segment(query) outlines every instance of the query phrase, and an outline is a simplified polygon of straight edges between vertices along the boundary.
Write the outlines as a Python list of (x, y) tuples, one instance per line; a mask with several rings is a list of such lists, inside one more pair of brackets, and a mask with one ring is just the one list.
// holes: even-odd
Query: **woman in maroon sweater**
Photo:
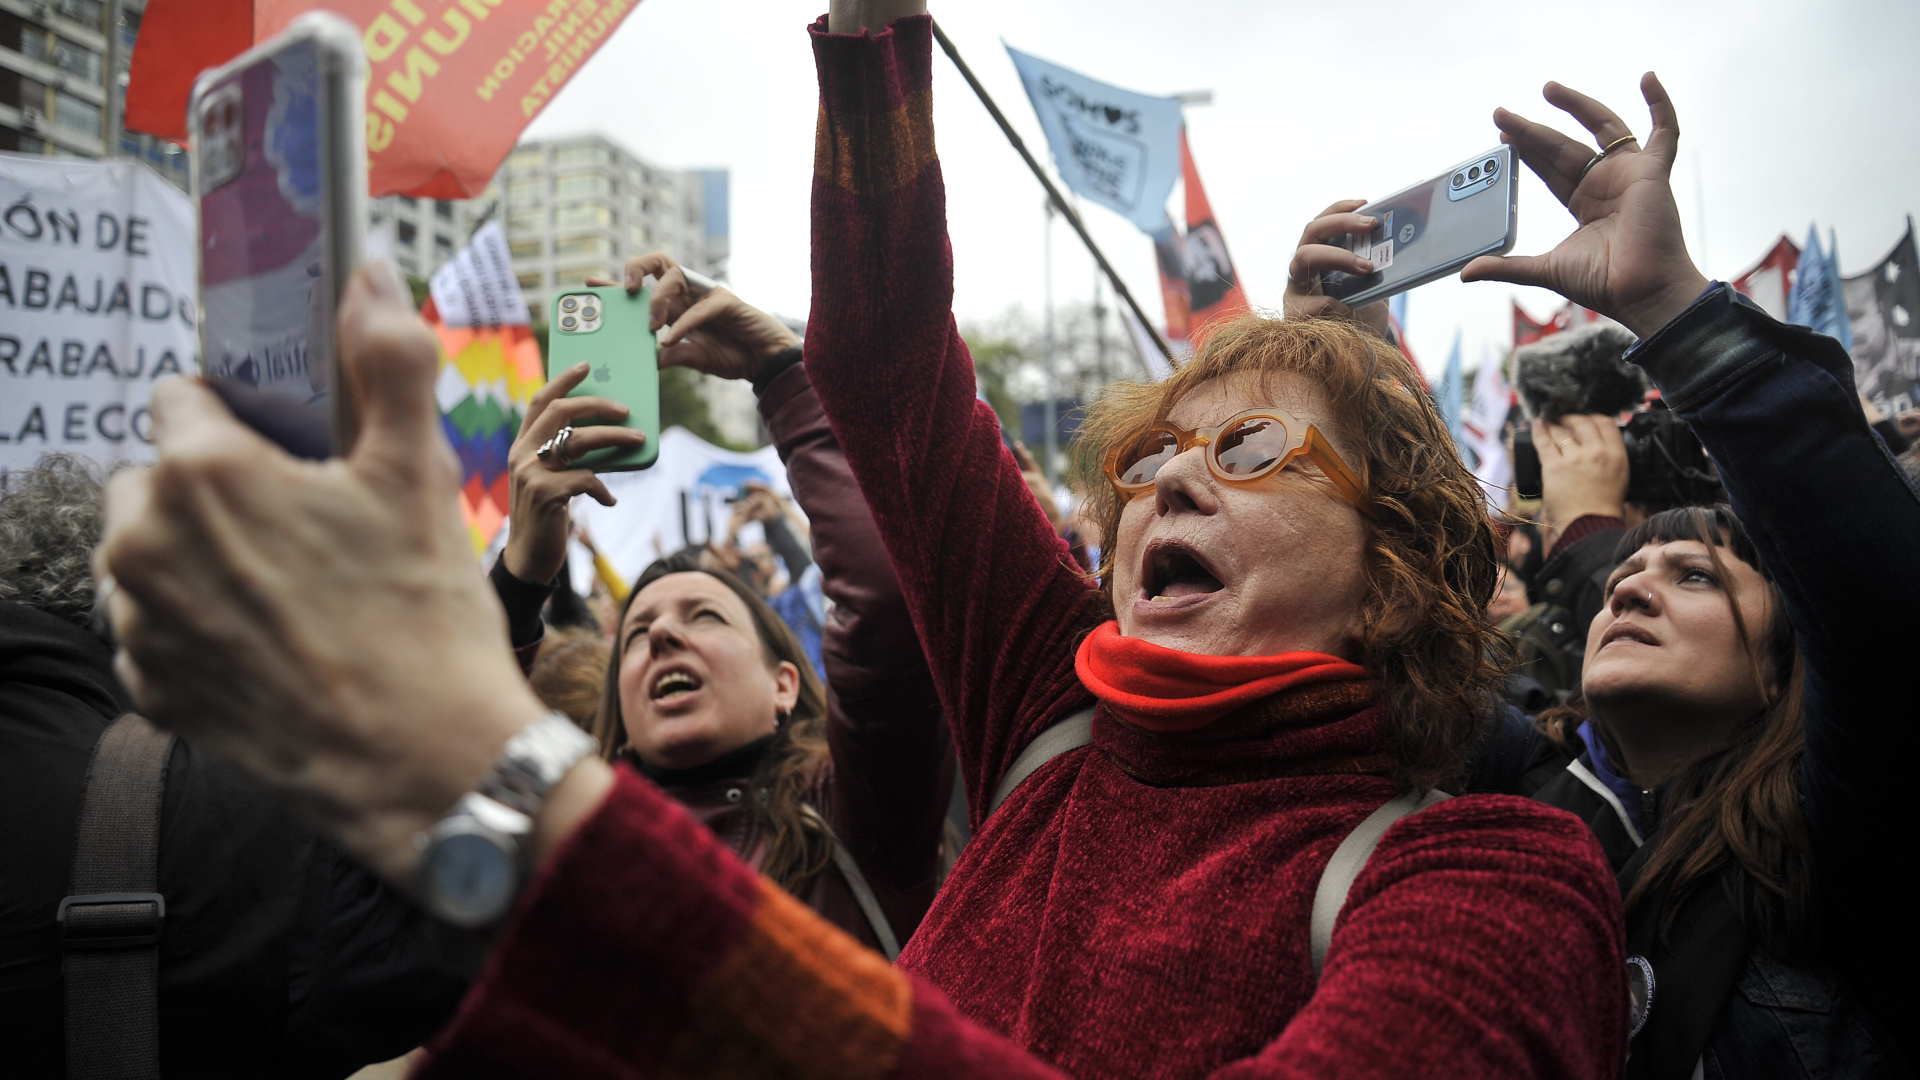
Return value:
[[(635, 774), (580, 761), (551, 790), (525, 843), (538, 872), (460, 1018), (435, 1044), (426, 1075), (1213, 1076), (1615, 1076), (1624, 1058), (1626, 1003), (1618, 898), (1598, 849), (1577, 819), (1520, 799), (1459, 797), (1390, 828), (1350, 890), (1317, 979), (1307, 943), (1314, 887), (1339, 840), (1397, 791), (1433, 786), (1463, 757), (1490, 673), (1479, 666), (1494, 568), (1487, 522), (1450, 493), (1474, 490), (1425, 399), (1395, 383), (1389, 350), (1342, 322), (1230, 325), (1179, 376), (1108, 413), (1116, 489), (1107, 517), (1105, 590), (1074, 575), (972, 390), (972, 371), (950, 315), (951, 265), (931, 129), (929, 22), (907, 18), (874, 35), (815, 35), (823, 98), (815, 181), (815, 297), (807, 366), (887, 543), (955, 733), (979, 831), (895, 970), (744, 869), (699, 823)], [(373, 274), (359, 282), (342, 321), (343, 354), (369, 413), (353, 458), (302, 485), (272, 482), (294, 464), (257, 448), (202, 390), (181, 386), (156, 395), (165, 465), (127, 483), (104, 558), (127, 583), (118, 607), (144, 701), (275, 782), (390, 876), (414, 872), (413, 836), (487, 776), (494, 753), (537, 714), (460, 568), (448, 470), (433, 468), (429, 347), (398, 328), (399, 288)], [(380, 558), (316, 560), (291, 543), (249, 545), (244, 589), (201, 533), (239, 544), (252, 534), (227, 519), (339, 526)], [(989, 814), (990, 799), (1024, 746), (1098, 699), (1089, 745), (1054, 757)], [(330, 575), (406, 579), (404, 614), (373, 604), (334, 610)], [(195, 644), (222, 641), (257, 677), (239, 688), (205, 675)], [(1298, 455), (1279, 473), (1246, 454), (1274, 431), (1246, 411), (1280, 415)], [(413, 629), (406, 648), (330, 651), (310, 638), (354, 640), (388, 620)], [(420, 712), (455, 738), (426, 747), (397, 733)], [(262, 606), (305, 614), (239, 630)], [(1160, 453), (1157, 419), (1174, 427), (1179, 453)], [(424, 521), (385, 508), (425, 506)]]

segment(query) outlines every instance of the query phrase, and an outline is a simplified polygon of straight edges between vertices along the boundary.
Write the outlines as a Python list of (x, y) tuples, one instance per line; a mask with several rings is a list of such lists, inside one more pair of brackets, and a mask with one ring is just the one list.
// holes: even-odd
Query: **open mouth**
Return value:
[(1161, 541), (1149, 546), (1146, 557), (1146, 565), (1142, 583), (1142, 592), (1149, 601), (1162, 602), (1220, 591), (1224, 586), (1200, 556), (1184, 544), (1173, 541)]
[(704, 687), (703, 681), (689, 671), (675, 668), (662, 672), (654, 680), (650, 693), (651, 700), (657, 704), (673, 704), (683, 700)]

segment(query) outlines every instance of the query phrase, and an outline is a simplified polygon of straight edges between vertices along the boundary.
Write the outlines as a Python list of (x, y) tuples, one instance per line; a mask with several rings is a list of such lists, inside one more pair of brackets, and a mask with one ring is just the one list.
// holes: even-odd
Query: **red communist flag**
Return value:
[[(526, 126), (640, 0), (359, 0), (330, 0), (324, 7), (361, 27), (369, 64), (366, 131), (371, 195), (403, 194), (448, 199), (478, 196)], [(177, 141), (185, 141), (187, 103), (195, 77), (283, 29), (300, 13), (323, 6), (307, 0), (149, 0), (132, 59), (125, 126)]]
[(1189, 319), (1190, 335), (1196, 347), (1202, 342), (1208, 323), (1247, 312), (1249, 308), (1192, 157), (1184, 129), (1180, 137), (1186, 208), (1187, 231), (1184, 242), (1190, 308)]

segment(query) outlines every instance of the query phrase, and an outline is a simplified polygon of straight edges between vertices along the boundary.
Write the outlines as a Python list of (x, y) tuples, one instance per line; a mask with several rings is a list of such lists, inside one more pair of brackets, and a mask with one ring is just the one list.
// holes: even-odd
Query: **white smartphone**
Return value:
[(363, 87), (366, 65), (360, 31), (336, 15), (317, 12), (299, 16), (286, 30), (220, 67), (201, 73), (190, 99), (191, 185), (198, 218), (199, 323), (202, 373), (240, 418), (296, 455), (319, 459), (347, 452), (356, 430), (349, 396), (340, 382), (333, 326), (346, 281), (362, 260), (367, 182)]
[(1378, 218), (1380, 223), (1370, 234), (1357, 234), (1332, 242), (1376, 263), (1374, 273), (1363, 275), (1333, 272), (1322, 274), (1322, 292), (1353, 307), (1381, 300), (1455, 272), (1476, 256), (1508, 253), (1515, 243), (1517, 196), (1511, 148), (1503, 144), (1439, 175), (1360, 208), (1357, 213)]

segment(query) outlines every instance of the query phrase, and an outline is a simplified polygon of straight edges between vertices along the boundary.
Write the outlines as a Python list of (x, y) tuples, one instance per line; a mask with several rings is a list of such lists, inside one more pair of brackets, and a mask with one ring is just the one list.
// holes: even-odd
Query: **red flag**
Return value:
[(1187, 278), (1184, 238), (1169, 216), (1160, 230), (1152, 234), (1155, 250), (1166, 318), (1166, 335), (1169, 342), (1178, 348), (1186, 343), (1190, 335), (1190, 292)]
[(1791, 278), (1800, 256), (1800, 248), (1783, 234), (1776, 243), (1758, 263), (1731, 283), (1735, 289), (1747, 296), (1777, 320), (1786, 321)]
[[(413, 0), (330, 0), (323, 6), (361, 27), (369, 64), (366, 137), (371, 195), (403, 194), (448, 199), (477, 197), (525, 128), (634, 7), (639, 0), (452, 0), (427, 6)], [(192, 85), (200, 71), (228, 60), (279, 31), (301, 13), (322, 6), (312, 0), (150, 0), (132, 58), (125, 126), (181, 142), (186, 136), (185, 112)]]
[(1534, 319), (1514, 300), (1513, 305), (1514, 348), (1534, 343), (1546, 337), (1580, 325), (1596, 321), (1599, 317), (1597, 313), (1568, 301), (1544, 321)]
[(1186, 273), (1190, 303), (1189, 335), (1197, 346), (1204, 338), (1206, 325), (1215, 321), (1245, 313), (1250, 310), (1238, 281), (1230, 256), (1200, 179), (1183, 129), (1181, 137), (1181, 147), (1186, 206), (1187, 231), (1184, 246)]

